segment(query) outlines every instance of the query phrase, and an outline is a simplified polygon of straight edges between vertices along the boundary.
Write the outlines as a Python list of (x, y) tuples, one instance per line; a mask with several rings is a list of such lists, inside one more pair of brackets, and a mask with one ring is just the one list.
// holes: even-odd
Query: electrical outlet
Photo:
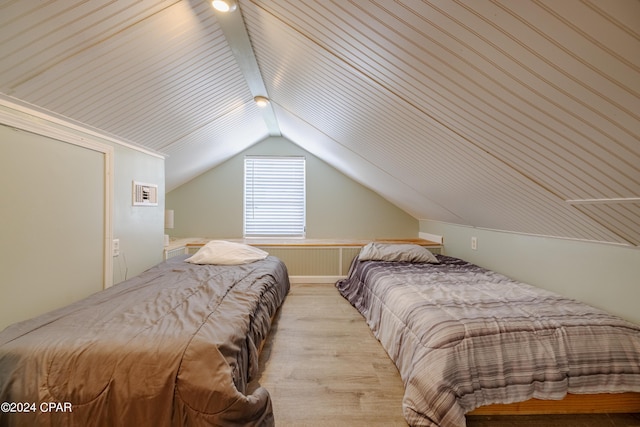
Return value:
[(120, 254), (120, 243), (119, 239), (113, 239), (112, 246), (112, 256), (115, 257), (119, 256)]
[(471, 237), (471, 249), (473, 250), (477, 250), (477, 237)]

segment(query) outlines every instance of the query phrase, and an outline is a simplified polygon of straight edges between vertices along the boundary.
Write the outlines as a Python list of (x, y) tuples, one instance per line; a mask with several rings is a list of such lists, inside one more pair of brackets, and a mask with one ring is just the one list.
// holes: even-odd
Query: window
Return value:
[(244, 237), (305, 237), (305, 157), (262, 157), (246, 156), (245, 161), (244, 204)]

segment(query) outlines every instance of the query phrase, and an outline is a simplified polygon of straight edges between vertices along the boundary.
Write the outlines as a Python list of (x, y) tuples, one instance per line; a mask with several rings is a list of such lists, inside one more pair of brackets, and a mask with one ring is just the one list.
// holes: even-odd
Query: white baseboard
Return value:
[(290, 283), (328, 283), (335, 284), (339, 280), (343, 279), (347, 276), (289, 276)]

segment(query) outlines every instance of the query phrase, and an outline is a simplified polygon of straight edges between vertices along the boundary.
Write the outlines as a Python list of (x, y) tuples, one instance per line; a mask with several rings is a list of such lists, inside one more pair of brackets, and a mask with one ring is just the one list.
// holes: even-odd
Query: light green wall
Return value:
[[(420, 232), (444, 236), (445, 253), (502, 273), (512, 278), (556, 292), (582, 301), (640, 324), (640, 250), (631, 248), (599, 243), (543, 237), (488, 230), (433, 221), (423, 220), (420, 224)], [(471, 250), (471, 237), (477, 237), (477, 250)]]
[(416, 238), (418, 234), (418, 221), (414, 218), (370, 190), (350, 179), (329, 165), (284, 138), (272, 136), (167, 194), (166, 207), (175, 211), (175, 228), (168, 231), (171, 236), (184, 237), (241, 238), (243, 230), (243, 175), (245, 155), (302, 155), (306, 156), (307, 238), (353, 238), (364, 239), (387, 238)]
[[(164, 159), (141, 152), (125, 146), (115, 145), (114, 164), (114, 209), (113, 236), (120, 240), (120, 256), (114, 258), (114, 283), (133, 277), (162, 261), (164, 245)], [(132, 181), (154, 184), (158, 184), (158, 206), (132, 206)]]

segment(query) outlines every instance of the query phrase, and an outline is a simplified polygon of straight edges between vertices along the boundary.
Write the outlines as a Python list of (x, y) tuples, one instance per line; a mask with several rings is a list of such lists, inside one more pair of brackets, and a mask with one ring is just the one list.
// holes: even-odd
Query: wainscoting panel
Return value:
[(341, 272), (343, 276), (347, 276), (352, 262), (355, 257), (357, 257), (361, 249), (360, 247), (347, 247), (342, 249), (342, 270)]
[(334, 276), (341, 275), (341, 258), (340, 256), (341, 248), (333, 247), (274, 247), (260, 247), (271, 255), (275, 256), (281, 259), (286, 265), (290, 276)]

